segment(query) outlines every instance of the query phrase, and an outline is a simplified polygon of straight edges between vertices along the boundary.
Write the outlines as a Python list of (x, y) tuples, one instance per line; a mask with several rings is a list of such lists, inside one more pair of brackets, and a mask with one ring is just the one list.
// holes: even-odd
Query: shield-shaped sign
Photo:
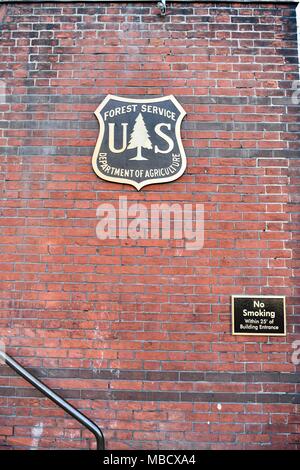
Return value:
[(173, 95), (150, 99), (133, 99), (120, 97), (112, 95), (108, 95), (94, 112), (100, 124), (100, 130), (93, 156), (93, 168), (96, 174), (104, 180), (132, 185), (138, 190), (147, 185), (157, 183), (170, 182), (180, 177), (186, 169), (186, 158), (180, 135), (180, 128), (182, 120), (186, 113)]

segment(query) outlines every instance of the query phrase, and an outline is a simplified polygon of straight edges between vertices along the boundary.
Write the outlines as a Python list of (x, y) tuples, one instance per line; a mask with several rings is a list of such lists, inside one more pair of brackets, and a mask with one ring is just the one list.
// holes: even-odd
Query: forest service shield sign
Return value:
[(112, 95), (108, 95), (94, 112), (99, 122), (100, 128), (92, 162), (95, 173), (104, 180), (132, 185), (138, 190), (147, 185), (157, 183), (169, 182), (178, 178), (184, 173), (186, 166), (186, 158), (180, 135), (180, 129), (181, 123), (186, 113), (173, 95), (151, 99), (133, 99), (120, 97)]

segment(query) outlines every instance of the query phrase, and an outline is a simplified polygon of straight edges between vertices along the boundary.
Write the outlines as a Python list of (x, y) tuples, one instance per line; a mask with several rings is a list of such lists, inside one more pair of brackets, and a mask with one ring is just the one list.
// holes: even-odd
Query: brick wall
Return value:
[[(295, 3), (170, 3), (167, 17), (161, 17), (153, 3), (35, 3), (1, 5), (1, 77), (6, 87), (6, 101), (0, 105), (1, 133), (1, 333), (8, 351), (102, 426), (110, 449), (215, 449), (300, 448), (296, 366), (292, 362), (292, 342), (299, 337), (299, 297), (296, 288), (297, 248), (296, 241), (299, 139), (299, 108), (291, 103), (292, 81), (298, 79)], [(187, 112), (182, 131), (188, 162), (186, 173), (174, 183), (148, 186), (138, 193), (133, 187), (101, 181), (91, 170), (91, 157), (99, 131), (93, 111), (108, 93), (133, 97), (174, 94)], [(92, 448), (92, 436), (2, 365), (0, 381), (0, 442), (3, 448)], [(96, 236), (96, 208), (103, 201), (116, 203), (121, 194), (133, 202), (197, 202), (205, 205), (205, 246), (197, 252), (185, 250), (182, 240), (99, 240)], [(231, 336), (230, 294), (287, 295), (287, 337)]]

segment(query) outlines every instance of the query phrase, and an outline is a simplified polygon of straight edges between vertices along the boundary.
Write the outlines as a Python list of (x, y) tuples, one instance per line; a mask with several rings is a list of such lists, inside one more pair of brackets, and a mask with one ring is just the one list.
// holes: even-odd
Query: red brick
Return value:
[[(297, 307), (299, 303), (296, 287), (298, 212), (299, 130), (296, 107), (290, 101), (293, 80), (298, 80), (294, 4), (273, 2), (252, 4), (220, 2), (169, 4), (167, 17), (161, 19), (157, 8), (145, 4), (23, 3), (0, 5), (1, 47), (0, 78), (7, 82), (9, 102), (0, 105), (0, 119), (5, 125), (0, 132), (1, 212), (1, 338), (6, 338), (7, 349), (27, 367), (36, 367), (45, 382), (60, 390), (102, 426), (110, 449), (200, 448), (207, 449), (299, 449), (296, 405), (287, 401), (298, 392), (291, 358), (293, 341), (297, 338)], [(151, 185), (138, 193), (132, 188), (102, 181), (91, 170), (91, 156), (99, 131), (93, 112), (107, 93), (128, 96), (159, 96), (173, 93), (188, 113), (181, 128), (188, 162), (186, 173), (177, 181), (163, 185)], [(98, 240), (96, 236), (96, 207), (102, 202), (117, 203), (120, 195), (145, 204), (176, 201), (205, 204), (205, 248), (194, 252), (185, 249), (182, 240)], [(95, 448), (92, 436), (47, 400), (40, 398), (22, 379), (4, 369), (0, 386), (1, 441), (13, 448), (32, 448), (32, 427), (43, 421), (43, 431), (37, 448)], [(234, 294), (288, 295), (288, 338), (231, 336), (230, 295)]]

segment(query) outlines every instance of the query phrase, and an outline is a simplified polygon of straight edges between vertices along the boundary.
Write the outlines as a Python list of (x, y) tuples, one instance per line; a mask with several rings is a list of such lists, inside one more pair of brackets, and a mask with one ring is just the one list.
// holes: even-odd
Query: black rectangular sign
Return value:
[(232, 335), (267, 335), (286, 336), (286, 321), (285, 296), (255, 296), (251, 297), (245, 296), (238, 296), (232, 295)]

